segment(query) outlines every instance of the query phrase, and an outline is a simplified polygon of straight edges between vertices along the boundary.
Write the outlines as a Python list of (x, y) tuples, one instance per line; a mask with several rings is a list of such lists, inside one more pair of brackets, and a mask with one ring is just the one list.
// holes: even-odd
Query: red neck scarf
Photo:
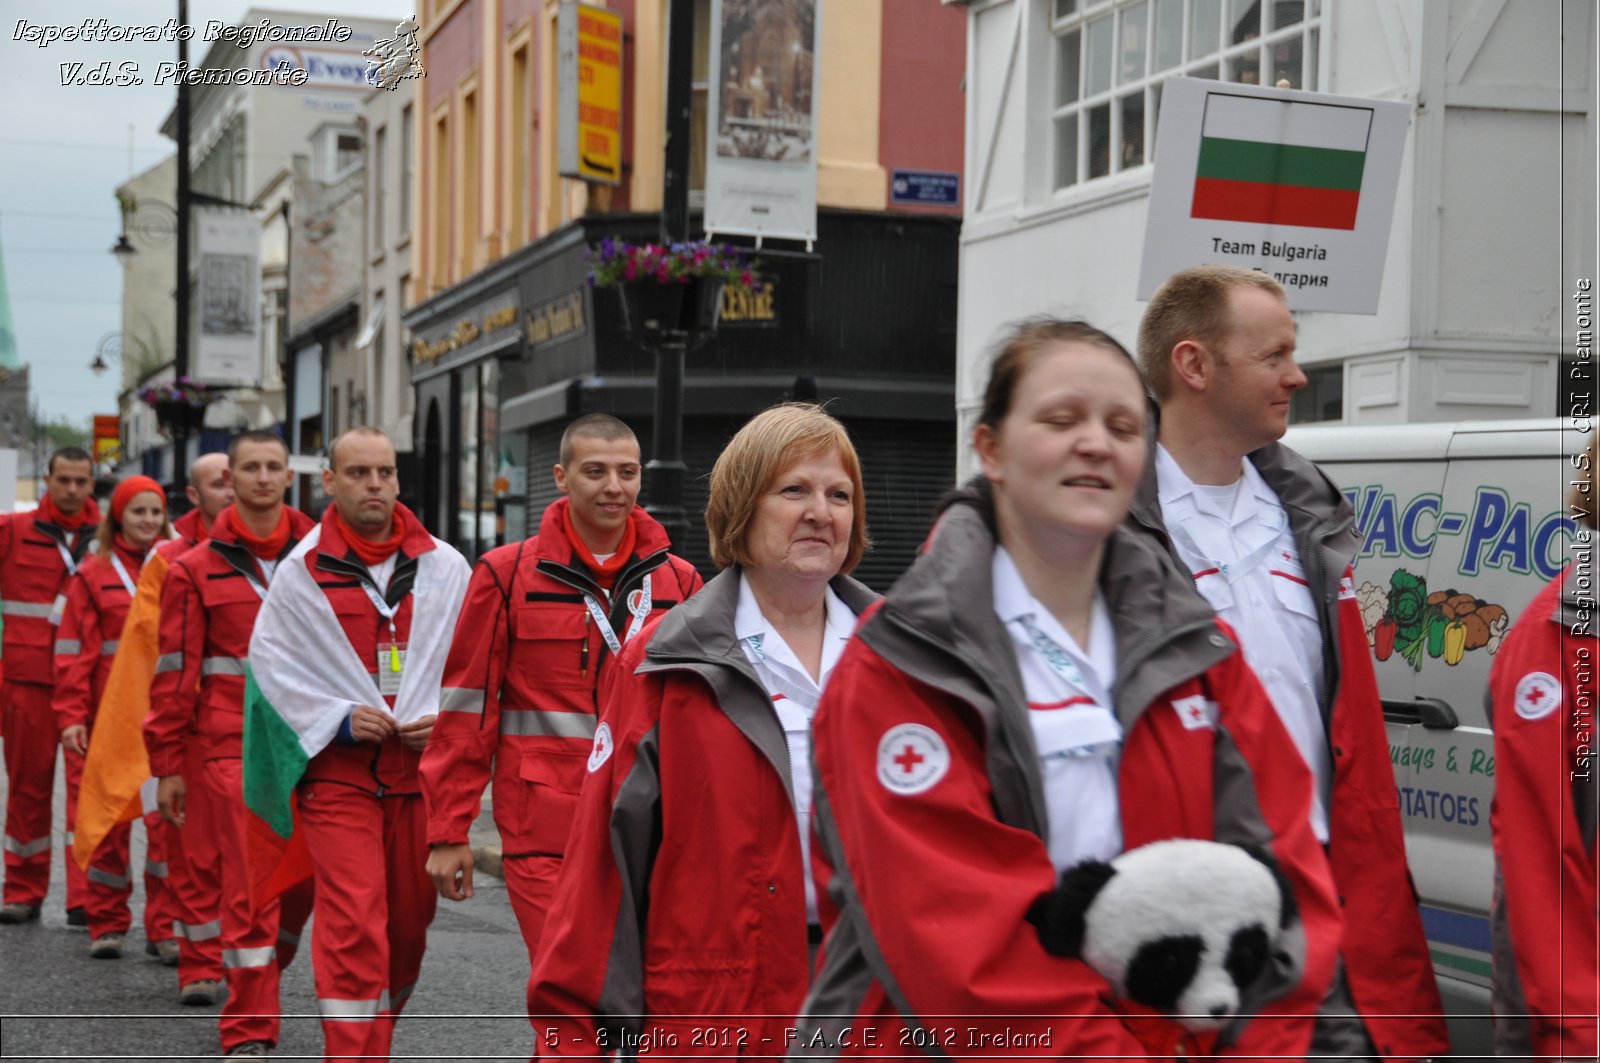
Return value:
[(603, 564), (597, 561), (593, 553), (576, 530), (571, 517), (571, 504), (562, 510), (563, 528), (577, 556), (592, 572), (603, 589), (610, 590), (616, 578), (633, 554), (636, 541), (636, 530), (631, 518), (627, 523), (621, 540), (611, 558)]
[(129, 571), (132, 578), (137, 579), (145, 557), (145, 552), (135, 547), (124, 537), (121, 532), (114, 534), (113, 547), (122, 558)]
[(273, 532), (264, 538), (254, 535), (246, 526), (236, 510), (230, 506), (225, 512), (228, 525), (238, 542), (246, 547), (259, 559), (265, 561), (276, 561), (287, 547), (291, 532), (291, 524), (287, 508), (280, 511), (280, 518)]
[(77, 513), (69, 516), (61, 513), (57, 508), (52, 497), (46, 494), (40, 502), (38, 509), (38, 518), (70, 532), (76, 531), (86, 524), (98, 524), (101, 516), (96, 503), (92, 498), (86, 499)]
[(390, 536), (382, 541), (367, 540), (355, 533), (340, 515), (336, 505), (329, 506), (331, 521), (349, 547), (366, 566), (371, 567), (382, 563), (398, 550), (409, 528), (405, 508), (397, 504), (392, 513), (392, 531)]

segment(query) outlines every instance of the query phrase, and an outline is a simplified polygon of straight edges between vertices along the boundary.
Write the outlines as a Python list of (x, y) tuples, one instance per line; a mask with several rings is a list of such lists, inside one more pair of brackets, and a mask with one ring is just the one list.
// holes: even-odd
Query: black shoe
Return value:
[(257, 1040), (244, 1042), (227, 1051), (226, 1056), (231, 1058), (235, 1057), (256, 1058), (268, 1058), (271, 1046), (270, 1042)]
[(37, 920), (40, 915), (40, 906), (19, 902), (11, 902), (0, 906), (0, 924), (21, 924)]
[(70, 928), (87, 929), (87, 917), (83, 906), (78, 906), (67, 909), (66, 914), (66, 925)]

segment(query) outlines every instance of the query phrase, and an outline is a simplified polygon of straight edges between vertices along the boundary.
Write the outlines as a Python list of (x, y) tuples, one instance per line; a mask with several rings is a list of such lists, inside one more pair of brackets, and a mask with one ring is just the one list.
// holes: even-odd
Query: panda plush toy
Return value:
[[(1030, 914), (1046, 950), (1056, 955), (1081, 959), (1105, 978), (1118, 998), (1169, 1016), (1184, 1029), (1203, 1037), (1183, 1039), (1184, 1055), (1194, 1055), (1196, 1046), (1229, 1023), (1239, 1010), (1242, 994), (1269, 965), (1284, 930), (1292, 924), (1297, 911), (1292, 890), (1273, 859), (1265, 850), (1193, 839), (1173, 839), (1135, 848), (1107, 862), (1091, 861), (1067, 869), (1057, 889), (1043, 899)], [(1149, 1045), (1153, 1023), (1128, 1026)], [(1179, 1047), (1174, 1038), (1165, 1038), (1162, 1048)], [(1170, 1023), (1157, 1019), (1155, 1024), (1175, 1033)]]

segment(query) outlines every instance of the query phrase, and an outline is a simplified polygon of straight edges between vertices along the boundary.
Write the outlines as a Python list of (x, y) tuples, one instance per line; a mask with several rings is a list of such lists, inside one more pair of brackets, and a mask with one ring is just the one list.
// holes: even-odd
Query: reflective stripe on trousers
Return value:
[(86, 875), (88, 881), (96, 883), (118, 890), (130, 889), (131, 884), (130, 876), (126, 874), (116, 875), (99, 868), (90, 867)]
[(318, 998), (319, 1010), (324, 1021), (355, 1022), (373, 1022), (381, 1013), (390, 1010), (390, 995), (386, 989), (377, 1000), (350, 1000), (330, 998)]
[(276, 946), (271, 945), (259, 947), (223, 949), (222, 956), (224, 967), (232, 969), (266, 967), (276, 962)]
[(51, 616), (54, 607), (53, 603), (39, 603), (8, 600), (2, 600), (0, 604), (0, 608), (6, 616), (19, 617), (29, 617), (47, 619)]
[(146, 860), (144, 867), (144, 875), (148, 877), (161, 878), (167, 878), (169, 874), (169, 866), (167, 862), (159, 861), (152, 861)]
[[(5, 851), (22, 859), (26, 859), (49, 851), (51, 843), (51, 837), (47, 835), (29, 842), (24, 843), (6, 834), (3, 845)], [(70, 836), (67, 843), (70, 844)]]
[(204, 923), (191, 926), (179, 921), (174, 921), (173, 926), (175, 936), (183, 938), (191, 942), (199, 942), (214, 939), (221, 935), (220, 920), (212, 920)]
[(156, 663), (155, 674), (161, 674), (174, 671), (182, 671), (184, 663), (184, 655), (182, 651), (159, 655)]
[(523, 737), (547, 737), (592, 740), (597, 726), (597, 718), (592, 714), (573, 712), (536, 710), (504, 709), (500, 717), (500, 734)]
[(81, 640), (71, 639), (57, 639), (54, 644), (53, 651), (55, 656), (70, 655), (76, 655), (82, 652)]
[(481, 715), (485, 707), (485, 694), (483, 690), (468, 688), (454, 688), (446, 687), (441, 689), (439, 708), (440, 712), (450, 712)]
[(213, 656), (203, 658), (200, 671), (201, 676), (227, 675), (236, 676), (245, 676), (246, 658)]
[(117, 651), (120, 644), (120, 640), (107, 640), (102, 643), (101, 655), (114, 655)]

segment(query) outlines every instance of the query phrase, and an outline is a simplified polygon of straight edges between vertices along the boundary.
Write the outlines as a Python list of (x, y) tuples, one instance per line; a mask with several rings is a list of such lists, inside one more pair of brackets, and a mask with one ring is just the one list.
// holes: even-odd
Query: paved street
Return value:
[[(176, 972), (145, 956), (139, 912), (143, 884), (134, 888), (135, 921), (121, 960), (89, 960), (87, 934), (65, 928), (60, 845), (64, 799), (58, 788), (56, 811), (56, 860), (42, 922), (0, 930), (0, 1058), (22, 1060), (198, 1059), (218, 1057), (216, 1008), (189, 1008), (176, 1003)], [(476, 897), (462, 906), (442, 902), (429, 935), (429, 946), (419, 985), (396, 1032), (394, 1059), (482, 1059), (527, 1060), (532, 1038), (523, 1008), (528, 961), (501, 880), (484, 874), (475, 879)], [(309, 949), (304, 947), (285, 976), (281, 994), (285, 1018), (277, 1058), (321, 1059), (321, 1038), (314, 997)], [(142, 866), (143, 831), (134, 827), (135, 868)]]

